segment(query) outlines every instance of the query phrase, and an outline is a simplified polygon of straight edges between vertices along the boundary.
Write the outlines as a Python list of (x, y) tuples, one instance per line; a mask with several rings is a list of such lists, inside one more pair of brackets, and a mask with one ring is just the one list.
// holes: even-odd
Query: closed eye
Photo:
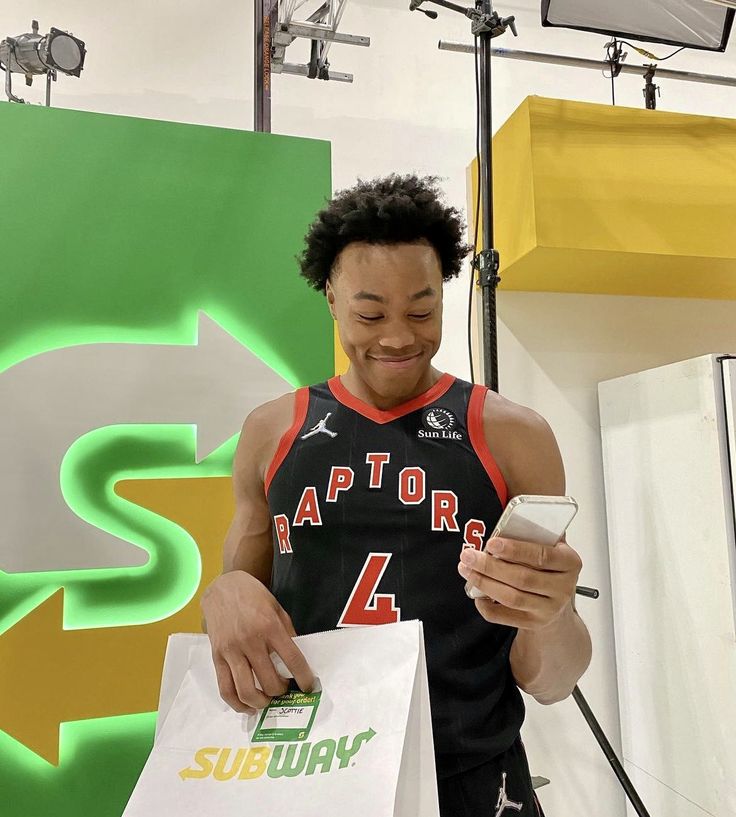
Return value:
[[(418, 313), (410, 314), (409, 317), (415, 320), (424, 320), (428, 318), (432, 315), (432, 311), (425, 313)], [(384, 316), (370, 316), (366, 315), (358, 314), (358, 318), (364, 321), (371, 322), (381, 320)]]

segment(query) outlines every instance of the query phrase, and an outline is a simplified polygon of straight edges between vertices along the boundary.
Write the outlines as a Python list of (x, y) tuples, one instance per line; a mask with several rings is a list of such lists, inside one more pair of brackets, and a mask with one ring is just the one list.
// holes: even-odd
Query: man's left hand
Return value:
[(474, 600), (482, 617), (490, 622), (528, 630), (539, 630), (555, 622), (571, 603), (583, 562), (577, 552), (563, 541), (554, 547), (504, 538), (489, 539), (485, 552), (466, 547), (462, 552), (458, 572), (487, 597)]

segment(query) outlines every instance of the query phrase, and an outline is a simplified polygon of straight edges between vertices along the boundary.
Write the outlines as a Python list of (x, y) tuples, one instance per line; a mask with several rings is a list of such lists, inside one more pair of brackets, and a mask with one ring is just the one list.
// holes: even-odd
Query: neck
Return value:
[(442, 373), (433, 367), (429, 367), (412, 389), (404, 393), (396, 393), (389, 395), (382, 394), (376, 391), (357, 374), (352, 366), (340, 379), (343, 386), (355, 397), (365, 403), (383, 411), (388, 410), (409, 401), (430, 389), (442, 377)]

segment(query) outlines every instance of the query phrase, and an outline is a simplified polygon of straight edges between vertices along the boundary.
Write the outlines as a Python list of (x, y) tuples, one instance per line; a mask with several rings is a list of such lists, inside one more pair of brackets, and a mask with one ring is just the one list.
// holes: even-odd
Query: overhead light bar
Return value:
[(56, 81), (58, 72), (71, 76), (79, 77), (83, 69), (86, 54), (85, 43), (68, 32), (52, 27), (47, 35), (40, 35), (38, 21), (34, 20), (32, 24), (32, 32), (6, 38), (0, 42), (0, 67), (6, 72), (5, 85), (6, 94), (10, 101), (22, 103), (25, 101), (13, 94), (11, 74), (24, 74), (27, 86), (32, 86), (33, 76), (46, 75), (47, 79), (46, 105), (50, 105), (50, 82)]
[[(607, 62), (597, 60), (539, 52), (521, 51), (495, 47), (492, 51), (493, 58), (503, 58), (512, 60), (529, 61), (561, 66), (590, 69), (600, 73), (609, 67)], [(707, 84), (713, 84), (736, 88), (736, 77), (724, 76), (677, 70), (671, 70), (659, 68), (657, 72), (658, 77)], [(476, 47), (472, 44), (440, 40), (438, 46), (440, 50), (472, 54), (476, 53)], [(620, 73), (641, 76), (648, 66), (627, 65), (623, 64)]]
[(736, 9), (736, 0), (705, 0), (713, 4), (728, 8)]
[(542, 26), (561, 27), (600, 33), (624, 39), (633, 39), (703, 50), (724, 51), (727, 45), (734, 19), (733, 3), (716, 2), (704, 0), (614, 0), (541, 0)]

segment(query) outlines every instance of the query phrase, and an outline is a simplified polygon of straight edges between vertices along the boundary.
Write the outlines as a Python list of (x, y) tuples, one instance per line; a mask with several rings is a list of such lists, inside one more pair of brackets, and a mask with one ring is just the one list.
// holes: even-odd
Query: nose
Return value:
[(395, 321), (387, 323), (382, 327), (384, 330), (378, 342), (382, 349), (387, 350), (393, 350), (399, 352), (414, 347), (416, 337), (413, 327), (402, 321)]

